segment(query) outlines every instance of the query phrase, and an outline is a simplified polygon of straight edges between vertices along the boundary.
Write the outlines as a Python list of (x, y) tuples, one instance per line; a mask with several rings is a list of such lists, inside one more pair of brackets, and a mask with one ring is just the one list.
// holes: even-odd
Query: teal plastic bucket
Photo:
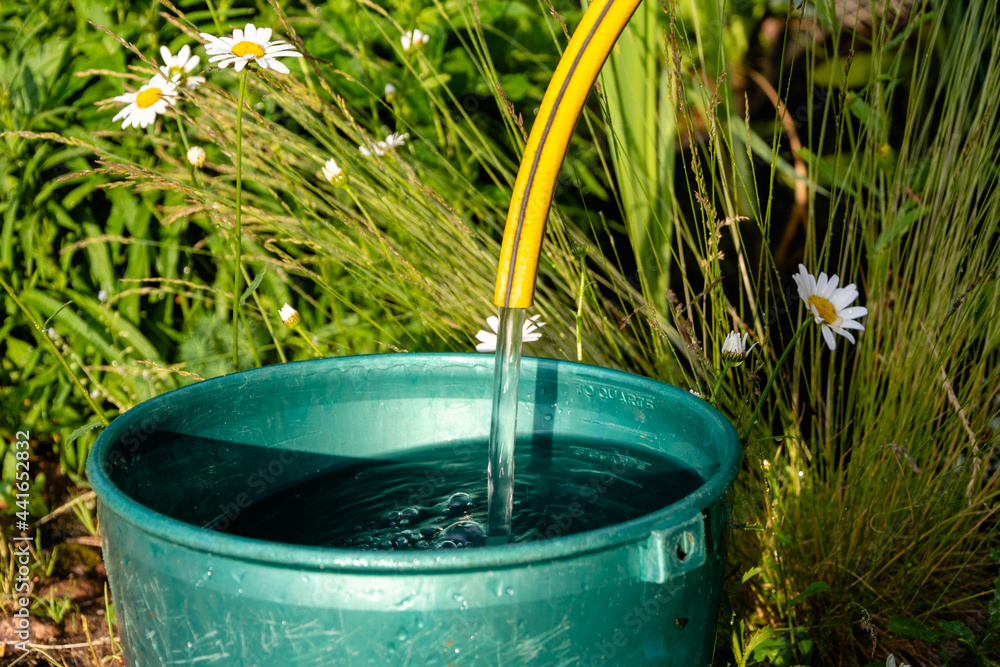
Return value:
[(740, 466), (739, 438), (728, 421), (707, 403), (681, 389), (637, 376), (580, 364), (527, 358), (522, 361), (517, 444), (556, 438), (605, 439), (624, 445), (636, 459), (660, 451), (697, 471), (706, 482), (682, 499), (640, 518), (593, 531), (504, 546), (455, 550), (378, 552), (308, 547), (240, 537), (213, 530), (273, 492), (337, 466), (429, 448), (451, 448), (489, 438), (493, 357), (478, 355), (397, 354), (329, 359), (267, 367), (202, 382), (151, 399), (116, 419), (101, 435), (88, 460), (88, 474), (98, 497), (105, 560), (128, 664), (155, 667), (166, 665), (324, 666), (331, 665), (708, 665), (711, 660), (722, 579), (728, 518), (725, 497)]

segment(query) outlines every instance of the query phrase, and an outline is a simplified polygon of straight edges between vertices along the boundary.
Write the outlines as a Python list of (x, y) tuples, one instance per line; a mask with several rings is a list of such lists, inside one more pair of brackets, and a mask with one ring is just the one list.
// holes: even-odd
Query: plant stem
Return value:
[(22, 312), (34, 328), (36, 337), (47, 342), (51, 349), (73, 381), (78, 390), (102, 423), (107, 427), (110, 423), (103, 413), (90, 396), (70, 367), (63, 355), (47, 333), (17, 296), (10, 285), (0, 277), (0, 284)]
[(190, 149), (190, 147), (183, 124), (179, 115), (175, 116), (182, 141), (185, 151), (184, 161), (187, 162), (192, 182), (196, 187), (199, 186), (195, 168), (190, 162), (187, 155)]
[(732, 363), (728, 358), (724, 360), (724, 365), (720, 372), (709, 398), (709, 402), (714, 404), (714, 397), (728, 371), (732, 367)]
[(323, 358), (324, 355), (306, 333), (306, 332), (302, 330), (301, 326), (297, 326), (296, 330), (306, 341), (310, 346), (316, 354), (318, 358)]
[(796, 342), (809, 325), (813, 323), (811, 317), (807, 315), (806, 319), (798, 328), (786, 347), (771, 373), (758, 401), (757, 405), (751, 417), (741, 438), (741, 442), (745, 442), (758, 416), (765, 399), (784, 361), (794, 347)]
[(217, 14), (212, 0), (206, 0), (207, 6), (211, 15), (214, 24), (217, 31), (220, 35), (224, 32), (220, 22)]
[(233, 368), (234, 372), (238, 370), (238, 317), (241, 279), (242, 241), (241, 210), (242, 188), (242, 115), (249, 68), (245, 67), (241, 73), (236, 122), (237, 145), (236, 150), (236, 191), (235, 234), (236, 254), (233, 291), (232, 341), (233, 349)]

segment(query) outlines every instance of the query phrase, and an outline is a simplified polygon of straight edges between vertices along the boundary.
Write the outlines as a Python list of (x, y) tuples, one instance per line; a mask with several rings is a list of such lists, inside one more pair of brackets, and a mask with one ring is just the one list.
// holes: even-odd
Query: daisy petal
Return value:
[(835, 293), (836, 288), (839, 281), (839, 276), (835, 274), (830, 277), (825, 293), (829, 295)]
[(823, 325), (821, 328), (822, 334), (828, 346), (832, 350), (836, 350), (836, 342), (832, 331), (829, 326)]
[(270, 66), (273, 70), (283, 74), (287, 74), (291, 71), (284, 64), (279, 61), (272, 59), (266, 59)]
[(838, 311), (838, 315), (843, 318), (853, 320), (868, 315), (867, 307), (857, 306), (855, 307), (845, 308)]

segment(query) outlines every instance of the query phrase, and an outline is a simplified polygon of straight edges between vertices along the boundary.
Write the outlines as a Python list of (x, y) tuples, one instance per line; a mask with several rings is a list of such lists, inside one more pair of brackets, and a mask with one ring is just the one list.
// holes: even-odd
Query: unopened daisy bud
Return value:
[(338, 166), (335, 160), (332, 158), (326, 162), (322, 168), (323, 177), (332, 185), (340, 185), (346, 178), (346, 174), (343, 169)]
[(299, 324), (301, 320), (299, 312), (288, 304), (286, 302), (279, 311), (279, 315), (286, 326), (291, 329), (295, 329)]
[(397, 91), (396, 87), (390, 83), (386, 83), (385, 86), (385, 96), (388, 102), (392, 102), (395, 98)]
[(723, 344), (722, 351), (723, 356), (732, 361), (741, 361), (745, 356), (747, 352), (746, 347), (746, 342), (748, 334), (744, 334), (741, 340), (739, 333), (732, 331), (726, 337)]
[(404, 52), (408, 52), (422, 47), (427, 44), (429, 40), (429, 36), (418, 29), (414, 29), (403, 34), (400, 39)]
[(204, 165), (206, 157), (206, 152), (201, 146), (191, 146), (187, 152), (187, 159), (189, 163), (196, 168), (201, 169)]

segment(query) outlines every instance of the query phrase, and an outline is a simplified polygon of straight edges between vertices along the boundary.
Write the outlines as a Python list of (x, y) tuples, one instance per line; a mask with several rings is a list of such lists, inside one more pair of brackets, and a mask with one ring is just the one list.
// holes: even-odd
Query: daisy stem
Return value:
[(179, 115), (175, 116), (178, 126), (179, 131), (185, 151), (185, 160), (188, 164), (189, 171), (191, 178), (193, 184), (197, 186), (199, 185), (196, 175), (195, 167), (190, 162), (187, 158), (187, 153), (190, 149), (190, 147), (183, 124)]
[(104, 426), (108, 426), (110, 422), (91, 397), (89, 392), (85, 389), (60, 350), (52, 339), (18, 297), (12, 287), (0, 276), (0, 284), (21, 311), (33, 327), (33, 333), (38, 340), (46, 343), (72, 380), (77, 389)]
[(242, 115), (249, 68), (245, 67), (241, 73), (236, 122), (236, 189), (235, 234), (236, 254), (233, 291), (233, 315), (232, 322), (233, 368), (234, 372), (238, 370), (238, 328), (241, 273), (242, 247), (241, 204), (242, 196)]
[(714, 400), (716, 393), (720, 387), (722, 382), (732, 365), (732, 363), (729, 359), (725, 359), (723, 368), (721, 370), (709, 398), (709, 402), (714, 404)]
[(390, 252), (387, 243), (374, 224), (368, 214), (360, 199), (354, 191), (350, 187), (345, 188), (352, 198), (360, 211), (363, 219), (370, 232), (378, 239), (384, 257), (388, 262)]
[(175, 118), (176, 119), (179, 131), (179, 132), (186, 152), (190, 148), (183, 125), (183, 124), (179, 115), (176, 115)]
[(812, 322), (811, 318), (807, 317), (797, 330), (783, 352), (772, 371), (764, 388), (760, 396), (756, 407), (751, 417), (740, 440), (745, 443), (746, 439), (757, 419), (766, 397), (783, 363), (793, 348), (798, 339)]
[(309, 345), (316, 354), (318, 358), (323, 358), (323, 354), (311, 339), (301, 327), (302, 326), (297, 326), (295, 329)]

